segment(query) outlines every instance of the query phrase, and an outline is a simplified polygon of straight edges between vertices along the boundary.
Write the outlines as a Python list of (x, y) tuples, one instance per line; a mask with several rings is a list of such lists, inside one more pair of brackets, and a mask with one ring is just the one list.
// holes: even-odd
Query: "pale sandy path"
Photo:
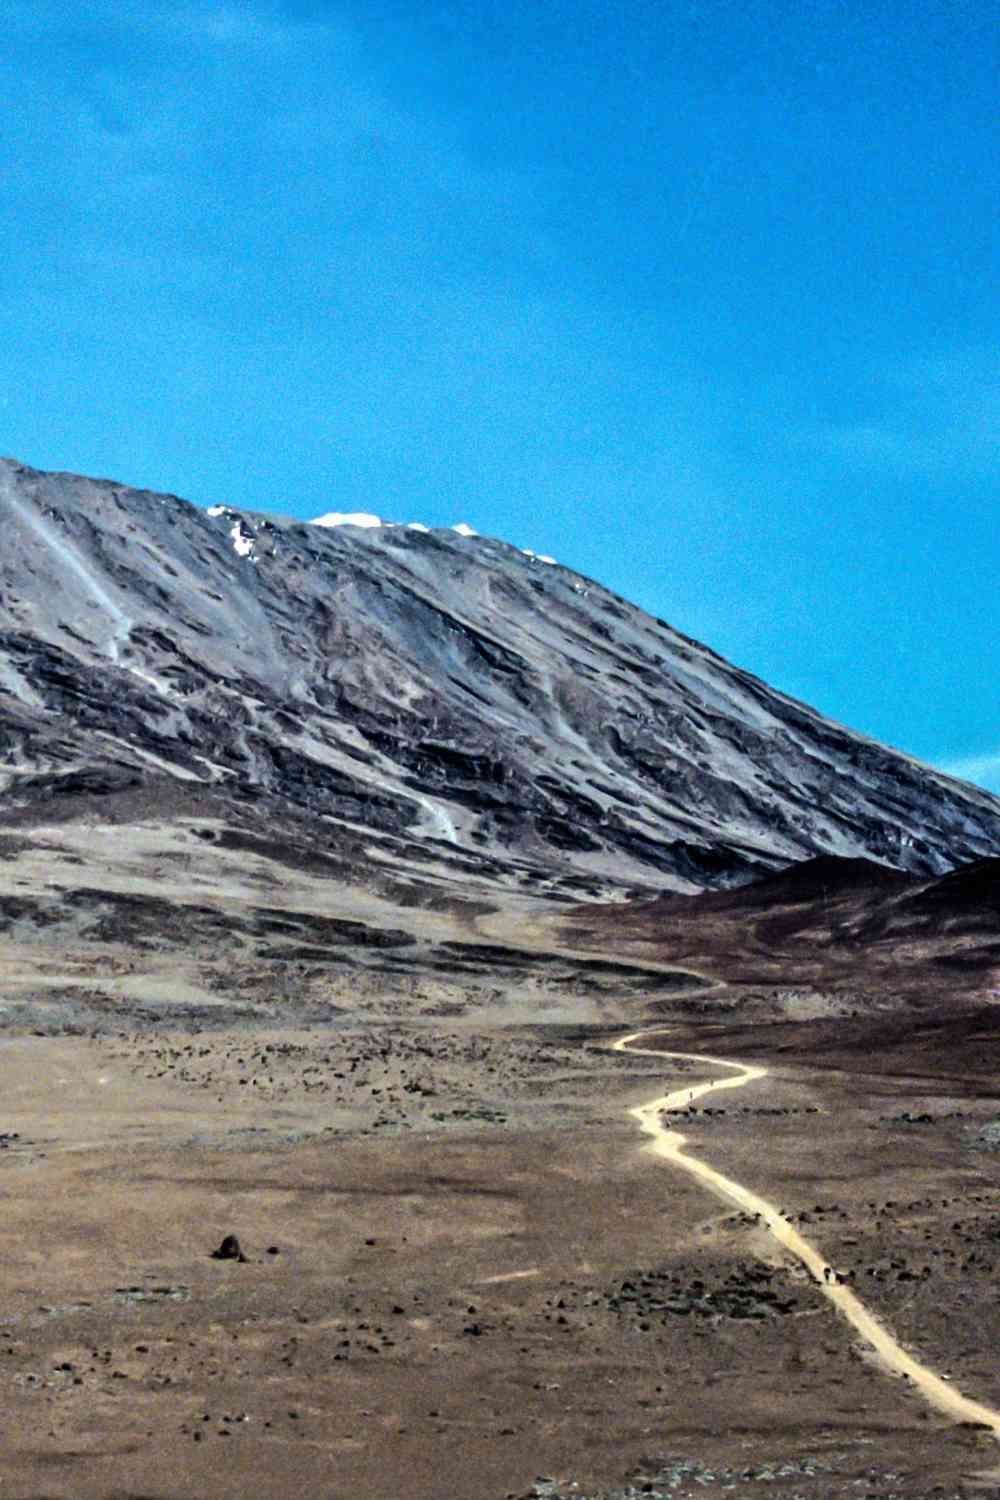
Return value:
[(647, 1150), (678, 1165), (748, 1214), (757, 1215), (779, 1243), (806, 1267), (819, 1289), (877, 1356), (888, 1370), (903, 1377), (922, 1394), (927, 1403), (956, 1422), (982, 1424), (1000, 1441), (1000, 1412), (969, 1399), (910, 1355), (875, 1317), (845, 1283), (825, 1280), (827, 1264), (821, 1254), (794, 1228), (770, 1202), (684, 1151), (685, 1137), (661, 1122), (661, 1113), (683, 1107), (711, 1092), (742, 1087), (766, 1075), (764, 1066), (738, 1064), (715, 1058), (636, 1045), (657, 1032), (637, 1032), (617, 1040), (613, 1049), (694, 1062), (729, 1071), (733, 1076), (682, 1087), (629, 1110), (650, 1140)]

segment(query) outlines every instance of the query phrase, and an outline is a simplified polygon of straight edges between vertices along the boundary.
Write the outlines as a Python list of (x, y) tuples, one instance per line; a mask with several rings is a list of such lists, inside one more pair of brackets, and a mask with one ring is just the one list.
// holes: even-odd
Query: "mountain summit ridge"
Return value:
[(580, 574), (504, 542), (454, 529), (314, 523), (222, 505), (204, 510), (174, 496), (0, 460), (0, 793), (9, 807), (89, 791), (167, 780), (313, 820), (335, 840), (338, 826), (418, 853), (446, 879), (478, 878), (565, 897), (726, 887), (816, 854), (866, 859), (931, 875), (1000, 850), (1000, 800), (837, 725)]

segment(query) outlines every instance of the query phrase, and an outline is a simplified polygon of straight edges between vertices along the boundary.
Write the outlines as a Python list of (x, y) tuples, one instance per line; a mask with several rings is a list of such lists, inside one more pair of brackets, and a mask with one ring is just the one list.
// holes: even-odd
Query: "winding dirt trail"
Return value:
[(806, 1267), (818, 1288), (888, 1369), (911, 1383), (931, 1406), (956, 1422), (982, 1424), (1000, 1442), (1000, 1413), (965, 1396), (909, 1354), (845, 1283), (825, 1279), (829, 1267), (820, 1253), (787, 1221), (772, 1203), (684, 1151), (685, 1137), (662, 1123), (661, 1113), (680, 1108), (717, 1090), (740, 1088), (766, 1075), (767, 1068), (757, 1065), (745, 1065), (705, 1056), (636, 1045), (659, 1032), (637, 1032), (619, 1039), (612, 1049), (699, 1063), (728, 1071), (731, 1076), (682, 1087), (629, 1110), (649, 1139), (648, 1151), (679, 1166), (712, 1188), (715, 1192), (750, 1215), (758, 1215), (778, 1242)]

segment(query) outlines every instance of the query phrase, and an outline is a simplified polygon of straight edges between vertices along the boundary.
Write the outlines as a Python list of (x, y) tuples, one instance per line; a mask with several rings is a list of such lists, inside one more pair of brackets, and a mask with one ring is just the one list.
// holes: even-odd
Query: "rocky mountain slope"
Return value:
[[(798, 986), (811, 994), (863, 996), (892, 997), (891, 1010), (897, 1003), (958, 1006), (960, 999), (993, 1004), (1000, 991), (1000, 858), (982, 859), (930, 880), (865, 860), (818, 856), (736, 888), (688, 895), (666, 893), (649, 900), (577, 906), (546, 915), (532, 924), (531, 938), (540, 945), (613, 956), (624, 962), (679, 966), (741, 988), (739, 1006), (755, 986)], [(718, 1009), (718, 995), (711, 995), (703, 1008), (707, 1014)], [(702, 1008), (696, 994), (691, 1008)]]
[(361, 840), (377, 859), (418, 858), (432, 877), (576, 898), (727, 887), (815, 854), (865, 859), (930, 876), (1000, 849), (1000, 801), (831, 722), (568, 568), (464, 531), (372, 525), (315, 525), (219, 505), (206, 512), (178, 498), (66, 474), (45, 473), (0, 460), (0, 791), (5, 812), (135, 788), (237, 802), (264, 823), (304, 818), (322, 841)]

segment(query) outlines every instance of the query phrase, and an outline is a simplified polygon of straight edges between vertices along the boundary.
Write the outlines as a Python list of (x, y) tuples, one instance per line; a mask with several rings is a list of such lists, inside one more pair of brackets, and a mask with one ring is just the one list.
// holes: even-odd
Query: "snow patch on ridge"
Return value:
[(238, 555), (254, 561), (254, 539), (243, 523), (237, 521), (230, 530), (229, 534), (232, 539), (234, 549)]
[(348, 525), (366, 528), (379, 528), (386, 524), (381, 518), (371, 513), (359, 512), (348, 513), (330, 512), (312, 519), (308, 524), (330, 528)]
[[(389, 528), (398, 527), (400, 523), (384, 520), (373, 513), (357, 512), (350, 513), (330, 512), (313, 519), (308, 524), (326, 527), (355, 526), (366, 528)], [(447, 528), (463, 538), (475, 538), (480, 534), (466, 522), (460, 521)], [(556, 559), (548, 555), (535, 553), (532, 549), (523, 548), (521, 553), (533, 561), (552, 566), (558, 565)], [(405, 522), (405, 529), (422, 533), (430, 533), (432, 528), (418, 521)]]
[(229, 534), (234, 550), (238, 556), (246, 558), (250, 561), (256, 563), (257, 557), (255, 550), (256, 532), (240, 513), (231, 507), (220, 504), (207, 508), (206, 514), (213, 518), (224, 517), (233, 521)]
[[(373, 513), (359, 511), (350, 513), (331, 511), (311, 519), (306, 524), (327, 528), (354, 526), (364, 529), (400, 528), (401, 523), (385, 520)], [(238, 554), (256, 562), (253, 546), (255, 533), (237, 510), (220, 504), (207, 508), (206, 514), (214, 518), (222, 516), (234, 519), (234, 524), (229, 533)], [(462, 538), (475, 538), (480, 534), (466, 522), (460, 521), (447, 528)], [(521, 548), (522, 554), (534, 562), (550, 565), (557, 565), (554, 557), (536, 553), (530, 548)], [(405, 522), (405, 530), (428, 534), (434, 529), (418, 521)]]
[[(331, 528), (343, 526), (356, 526), (364, 528), (395, 528), (401, 523), (386, 521), (373, 513), (359, 512), (346, 513), (330, 512), (310, 520), (308, 524)], [(449, 528), (463, 537), (473, 537), (478, 534), (466, 522), (459, 522)], [(406, 529), (429, 532), (430, 528), (418, 522), (406, 523)]]

